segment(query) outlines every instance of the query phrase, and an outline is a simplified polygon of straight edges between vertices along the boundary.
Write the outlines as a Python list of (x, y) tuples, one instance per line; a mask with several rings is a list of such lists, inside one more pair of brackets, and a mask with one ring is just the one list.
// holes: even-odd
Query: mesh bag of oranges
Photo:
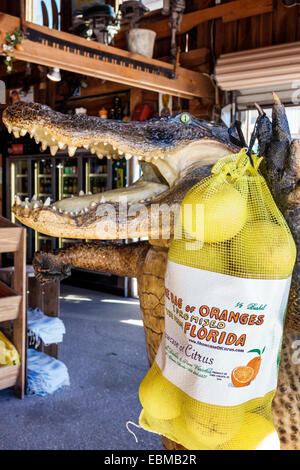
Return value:
[(214, 449), (221, 450), (279, 449), (279, 440), (272, 421), (271, 406), (276, 388), (284, 319), (296, 253), (295, 244), (289, 229), (274, 201), (264, 179), (258, 170), (261, 159), (254, 154), (251, 161), (245, 151), (223, 158), (212, 168), (212, 174), (192, 188), (182, 202), (175, 237), (170, 247), (165, 278), (165, 331), (155, 361), (140, 386), (139, 395), (143, 409), (140, 416), (140, 424), (144, 429), (161, 434), (192, 450)]

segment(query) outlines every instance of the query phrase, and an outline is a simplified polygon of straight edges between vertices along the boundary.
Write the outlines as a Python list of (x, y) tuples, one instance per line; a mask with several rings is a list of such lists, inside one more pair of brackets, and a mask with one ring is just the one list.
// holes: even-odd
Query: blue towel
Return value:
[(27, 364), (27, 393), (42, 396), (49, 394), (51, 394), (62, 387), (70, 385), (68, 370), (65, 364), (58, 360), (41, 352), (39, 352), (33, 349), (28, 349)]
[(50, 317), (43, 314), (38, 308), (34, 309), (29, 308), (27, 312), (27, 317), (28, 333), (29, 341), (30, 345), (35, 345), (33, 346), (38, 347), (41, 341), (46, 345), (59, 343), (63, 341), (63, 334), (65, 334), (65, 328), (64, 324), (60, 318), (56, 317)]

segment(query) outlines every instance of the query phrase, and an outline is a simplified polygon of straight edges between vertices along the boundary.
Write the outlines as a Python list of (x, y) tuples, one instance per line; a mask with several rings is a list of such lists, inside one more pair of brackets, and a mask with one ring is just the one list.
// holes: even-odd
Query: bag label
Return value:
[(156, 357), (156, 362), (167, 379), (194, 399), (214, 405), (232, 406), (241, 404), (254, 398), (261, 397), (276, 388), (280, 346), (282, 338), (284, 317), (290, 288), (291, 278), (280, 280), (245, 279), (193, 268), (168, 261), (165, 279), (165, 332)]

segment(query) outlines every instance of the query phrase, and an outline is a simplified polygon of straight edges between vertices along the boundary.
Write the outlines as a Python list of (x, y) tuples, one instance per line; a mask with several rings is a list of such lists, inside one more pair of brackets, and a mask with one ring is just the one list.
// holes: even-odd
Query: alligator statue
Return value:
[[(79, 146), (88, 149), (100, 158), (130, 158), (134, 155), (138, 158), (143, 175), (129, 187), (92, 195), (81, 193), (76, 196), (51, 203), (49, 199), (43, 202), (34, 197), (31, 201), (16, 198), (13, 210), (18, 220), (27, 226), (50, 236), (87, 240), (53, 252), (36, 252), (33, 263), (37, 278), (42, 282), (48, 282), (56, 278), (62, 279), (69, 275), (73, 266), (137, 278), (149, 363), (153, 363), (164, 329), (164, 278), (169, 244), (173, 236), (176, 217), (176, 209), (189, 189), (209, 174), (212, 166), (220, 157), (240, 151), (236, 138), (231, 139), (227, 127), (195, 119), (188, 113), (181, 113), (171, 117), (158, 118), (145, 122), (120, 122), (79, 115), (68, 116), (55, 112), (45, 105), (17, 103), (4, 110), (3, 120), (9, 132), (13, 132), (16, 137), (29, 133), (44, 150), (49, 146), (52, 156), (60, 149), (68, 148), (69, 155), (73, 156)], [(299, 241), (298, 229), (300, 212), (298, 183), (300, 172), (300, 142), (292, 141), (284, 109), (276, 97), (273, 109), (272, 124), (261, 110), (257, 123), (257, 134), (260, 152), (266, 156), (263, 170), (277, 203), (286, 217), (298, 245)], [(281, 449), (300, 449), (300, 378), (295, 357), (298, 335), (300, 331), (299, 284), (299, 254), (290, 296), (281, 360), (277, 393), (273, 403), (274, 420), (281, 440)], [(163, 448), (176, 450), (182, 447), (163, 437)], [(138, 239), (143, 241), (121, 243), (121, 239)], [(126, 211), (120, 208), (122, 199), (126, 199)]]

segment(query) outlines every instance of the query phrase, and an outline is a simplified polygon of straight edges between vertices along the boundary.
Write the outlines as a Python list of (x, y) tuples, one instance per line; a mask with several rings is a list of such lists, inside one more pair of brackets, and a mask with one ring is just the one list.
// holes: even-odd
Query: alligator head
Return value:
[[(49, 199), (44, 202), (36, 200), (23, 202), (17, 197), (13, 209), (16, 216), (22, 223), (42, 233), (57, 237), (85, 239), (114, 239), (143, 237), (156, 238), (164, 238), (162, 224), (157, 223), (162, 210), (170, 211), (170, 202), (174, 205), (179, 204), (186, 193), (199, 179), (209, 173), (211, 165), (224, 155), (238, 150), (230, 141), (227, 128), (205, 121), (199, 121), (186, 112), (170, 117), (163, 117), (144, 122), (122, 122), (81, 115), (64, 115), (40, 104), (17, 103), (7, 108), (3, 115), (3, 120), (9, 131), (14, 133), (15, 137), (23, 136), (28, 132), (44, 150), (49, 146), (52, 156), (60, 149), (68, 148), (69, 155), (73, 156), (78, 148), (88, 149), (100, 158), (130, 158), (136, 155), (142, 168), (143, 176), (129, 187), (92, 195), (81, 194), (75, 197), (64, 199), (51, 204)], [(126, 201), (128, 205), (125, 220), (120, 211), (120, 200)], [(157, 207), (153, 221), (153, 211), (150, 219), (150, 208)], [(169, 239), (170, 225), (167, 229)]]

